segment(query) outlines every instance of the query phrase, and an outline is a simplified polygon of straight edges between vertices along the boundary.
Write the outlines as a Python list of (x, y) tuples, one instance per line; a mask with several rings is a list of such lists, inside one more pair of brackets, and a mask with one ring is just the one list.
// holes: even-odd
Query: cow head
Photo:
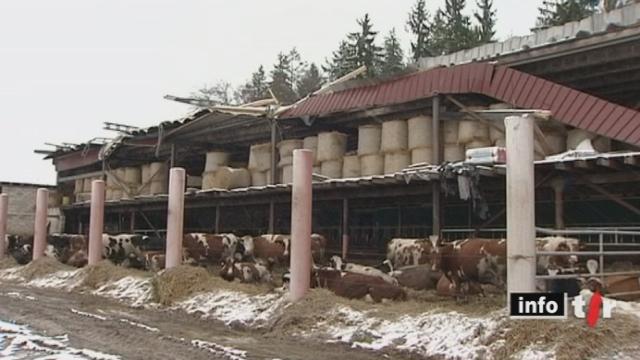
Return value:
[(220, 277), (227, 281), (233, 281), (235, 278), (236, 274), (235, 263), (236, 261), (232, 258), (226, 258), (221, 264), (221, 269), (219, 273)]
[(344, 263), (342, 258), (338, 256), (332, 256), (330, 259), (330, 266), (336, 270), (343, 271), (345, 267), (345, 263)]
[(500, 266), (499, 260), (499, 255), (493, 254), (486, 250), (484, 246), (480, 250), (480, 257), (477, 264), (478, 274), (481, 282), (492, 284), (501, 288), (504, 284), (504, 280)]

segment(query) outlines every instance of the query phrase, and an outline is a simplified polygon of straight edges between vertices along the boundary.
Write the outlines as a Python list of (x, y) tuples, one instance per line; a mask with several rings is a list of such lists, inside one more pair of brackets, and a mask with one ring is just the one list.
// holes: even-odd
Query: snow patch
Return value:
[(68, 271), (60, 271), (52, 273), (40, 278), (36, 278), (28, 282), (27, 285), (40, 288), (55, 288), (69, 291), (77, 287), (83, 282), (84, 274), (80, 268), (76, 270)]
[(87, 349), (79, 349), (68, 346), (69, 341), (66, 335), (51, 337), (42, 336), (34, 333), (32, 330), (25, 326), (0, 321), (0, 343), (3, 349), (0, 352), (0, 356), (4, 359), (11, 359), (34, 358), (43, 356), (49, 359), (66, 359), (101, 360), (117, 360), (122, 359), (118, 356), (112, 355)]
[(107, 318), (103, 316), (98, 315), (86, 312), (84, 312), (71, 308), (70, 311), (75, 314), (86, 317), (92, 318), (103, 321), (107, 320)]
[(556, 360), (555, 350), (543, 350), (535, 346), (529, 346), (529, 347), (521, 351), (513, 357), (516, 359), (523, 360)]
[(414, 352), (426, 356), (440, 356), (447, 358), (482, 359), (488, 356), (489, 348), (485, 343), (492, 334), (497, 331), (503, 320), (501, 317), (472, 317), (454, 312), (444, 313), (426, 313), (415, 316), (404, 315), (392, 321), (379, 319), (368, 314), (345, 307), (337, 307), (329, 317), (331, 321), (323, 321), (316, 326), (317, 329), (323, 329), (329, 337), (335, 341), (350, 343), (354, 346), (368, 349), (377, 350), (389, 347)]
[(242, 360), (246, 359), (247, 353), (246, 351), (242, 351), (231, 347), (223, 346), (215, 343), (199, 340), (192, 340), (191, 343), (194, 346), (208, 351), (212, 353), (217, 356), (227, 359), (234, 360)]
[(141, 307), (152, 301), (152, 283), (151, 279), (128, 276), (114, 282), (111, 282), (106, 284), (91, 293), (95, 295), (112, 298), (128, 304), (133, 307)]
[(121, 322), (137, 327), (138, 327), (151, 332), (157, 332), (161, 331), (157, 328), (148, 326), (147, 325), (131, 321), (127, 319), (120, 319), (120, 323)]

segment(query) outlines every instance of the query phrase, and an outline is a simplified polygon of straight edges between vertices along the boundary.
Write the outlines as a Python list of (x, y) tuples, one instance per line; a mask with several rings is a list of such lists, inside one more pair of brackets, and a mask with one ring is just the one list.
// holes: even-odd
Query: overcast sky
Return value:
[[(232, 1), (210, 0), (0, 0), (0, 181), (55, 183), (55, 174), (52, 164), (33, 152), (37, 148), (45, 148), (44, 143), (83, 142), (97, 136), (112, 135), (101, 130), (103, 121), (145, 126), (180, 117), (190, 110), (188, 106), (163, 100), (164, 94), (187, 95), (205, 84), (224, 79), (236, 85), (245, 81), (260, 63), (271, 66), (278, 52), (297, 46), (305, 60), (321, 63), (337, 46), (347, 33), (356, 29), (356, 19), (369, 12), (375, 28), (383, 34), (396, 27), (407, 52), (409, 39), (405, 31), (407, 13), (415, 0), (236, 0)], [(498, 13), (498, 39), (527, 34), (534, 23), (541, 0), (494, 0)], [(433, 13), (445, 0), (426, 0)], [(469, 14), (476, 5), (467, 7)]]

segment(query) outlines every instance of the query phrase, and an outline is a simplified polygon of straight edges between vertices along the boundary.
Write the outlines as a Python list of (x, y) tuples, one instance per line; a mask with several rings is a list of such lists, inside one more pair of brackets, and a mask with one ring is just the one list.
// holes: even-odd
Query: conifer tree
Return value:
[(311, 63), (305, 70), (299, 78), (296, 84), (296, 90), (298, 98), (302, 98), (315, 91), (319, 89), (322, 85), (324, 81), (319, 69), (315, 63)]
[(398, 74), (404, 69), (404, 54), (396, 34), (395, 27), (388, 34), (384, 41), (384, 57), (380, 69), (381, 74), (387, 76)]
[(477, 45), (488, 43), (494, 41), (496, 20), (496, 12), (493, 7), (493, 0), (478, 0), (476, 3), (479, 9), (479, 12), (473, 12), (478, 24), (475, 31), (479, 44)]
[(411, 58), (416, 61), (423, 57), (432, 56), (432, 49), (430, 49), (429, 44), (431, 34), (431, 30), (429, 22), (430, 20), (430, 15), (427, 10), (425, 0), (417, 0), (411, 10), (406, 24), (407, 26), (407, 31), (411, 34), (413, 38), (411, 42)]
[(347, 37), (351, 51), (350, 65), (355, 69), (364, 65), (367, 67), (367, 72), (369, 76), (375, 76), (379, 69), (383, 55), (382, 48), (376, 45), (376, 37), (378, 32), (374, 31), (371, 21), (368, 14), (365, 14), (364, 18), (356, 20), (360, 28), (357, 32), (348, 33)]

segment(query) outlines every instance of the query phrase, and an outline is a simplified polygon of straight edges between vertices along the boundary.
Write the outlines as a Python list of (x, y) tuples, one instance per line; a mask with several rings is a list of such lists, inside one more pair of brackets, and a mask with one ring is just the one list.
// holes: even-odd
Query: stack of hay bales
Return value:
[(251, 177), (250, 185), (257, 186), (263, 186), (269, 183), (270, 178), (271, 160), (271, 143), (262, 143), (260, 144), (255, 144), (250, 147), (249, 161), (248, 168), (250, 172), (250, 179)]
[(359, 156), (354, 153), (349, 153), (344, 156), (343, 160), (342, 177), (345, 178), (356, 178), (361, 176), (360, 161)]
[(142, 180), (141, 171), (141, 167), (125, 167), (122, 171), (122, 175), (121, 180), (127, 189), (122, 189), (122, 198), (129, 199), (135, 197), (138, 193)]
[(168, 168), (166, 162), (154, 162), (142, 167), (142, 183), (144, 184), (148, 183), (148, 192), (145, 194), (151, 195), (164, 194), (168, 194)]
[(249, 170), (245, 168), (233, 168), (226, 166), (221, 166), (214, 172), (214, 176), (203, 177), (202, 189), (209, 189), (215, 188), (220, 189), (231, 189), (247, 187), (251, 186), (251, 174)]
[(303, 140), (303, 148), (305, 149), (312, 150), (313, 154), (313, 173), (320, 174), (321, 170), (320, 163), (318, 160), (318, 155), (317, 157), (318, 149), (318, 137), (316, 136), (308, 136), (310, 137), (305, 137)]
[(216, 175), (216, 171), (223, 166), (227, 166), (229, 161), (229, 155), (227, 152), (219, 151), (211, 151), (206, 154), (205, 168), (202, 177), (202, 182), (201, 189), (209, 189), (208, 184), (212, 184)]
[[(465, 156), (464, 155), (466, 150), (478, 148), (489, 147), (493, 145), (490, 134), (490, 126), (477, 120), (470, 116), (466, 116), (458, 123), (458, 144), (464, 146), (464, 150), (462, 154), (462, 158), (457, 160), (463, 160)], [(487, 109), (484, 107), (468, 107), (469, 110), (482, 110)]]
[(394, 120), (384, 122), (382, 126), (382, 131), (381, 150), (384, 155), (384, 173), (387, 174), (396, 172), (406, 168), (410, 165), (410, 154), (408, 150), (408, 129), (406, 120)]
[(600, 136), (594, 133), (589, 132), (585, 130), (579, 129), (574, 129), (567, 132), (566, 145), (566, 150), (575, 150), (581, 142), (587, 139), (591, 140), (591, 143), (594, 149), (599, 152), (607, 152), (611, 151), (611, 139), (606, 137)]
[(74, 189), (75, 202), (83, 202), (91, 200), (91, 194), (92, 182), (95, 180), (99, 180), (102, 178), (98, 176), (99, 177), (89, 177), (77, 179), (75, 180)]
[(442, 156), (443, 160), (451, 162), (464, 160), (465, 151), (464, 147), (458, 143), (459, 121), (450, 120), (448, 121), (444, 121), (443, 124), (444, 150)]
[(280, 176), (281, 182), (285, 184), (292, 183), (293, 177), (293, 151), (296, 149), (302, 149), (304, 145), (304, 140), (292, 139), (294, 140), (285, 140), (281, 141), (278, 145), (280, 160), (278, 166), (280, 169)]
[(411, 159), (410, 164), (427, 163), (432, 163), (432, 118), (428, 116), (418, 116), (409, 119), (407, 122), (408, 134), (408, 147), (410, 151)]
[(358, 132), (358, 146), (357, 153), (359, 157), (359, 162), (360, 176), (366, 176), (379, 175), (384, 172), (384, 155), (380, 153), (382, 130), (381, 125), (364, 125), (359, 127)]
[(317, 160), (320, 162), (320, 172), (321, 174), (330, 178), (339, 178), (342, 176), (343, 164), (343, 157), (346, 151), (347, 143), (347, 135), (345, 134), (333, 131), (335, 132), (323, 132), (318, 135)]

